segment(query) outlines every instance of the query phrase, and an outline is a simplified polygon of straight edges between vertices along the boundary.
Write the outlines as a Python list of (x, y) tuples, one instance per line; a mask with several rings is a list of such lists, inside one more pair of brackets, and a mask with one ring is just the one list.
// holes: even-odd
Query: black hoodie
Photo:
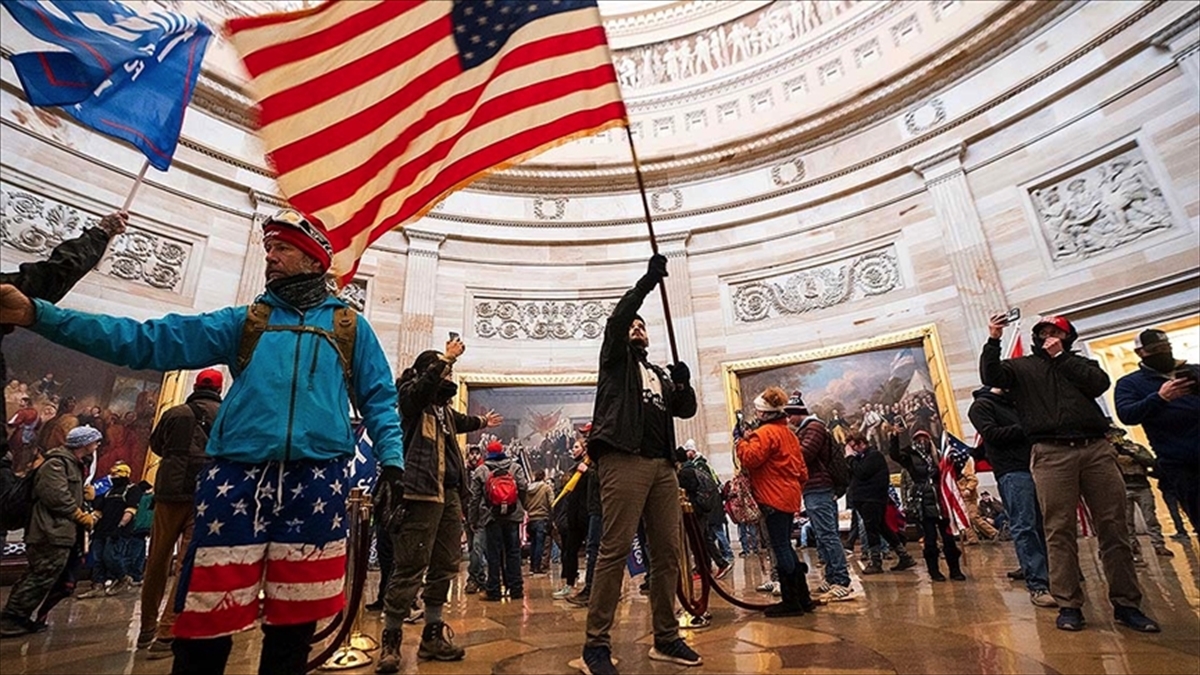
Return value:
[(1011, 402), (1003, 396), (992, 392), (989, 387), (983, 387), (973, 392), (975, 399), (968, 412), (969, 419), (982, 438), (985, 457), (992, 466), (996, 478), (1015, 471), (1030, 472), (1031, 442), (1023, 430), (1016, 410)]

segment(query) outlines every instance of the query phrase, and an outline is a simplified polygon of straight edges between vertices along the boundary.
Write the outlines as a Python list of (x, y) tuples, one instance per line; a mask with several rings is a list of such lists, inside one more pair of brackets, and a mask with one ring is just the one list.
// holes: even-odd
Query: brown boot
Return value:
[(377, 673), (398, 673), (401, 665), (401, 653), (402, 633), (401, 629), (388, 629), (384, 628), (381, 638), (381, 647), (375, 671)]
[(451, 628), (442, 622), (426, 624), (423, 632), (418, 654), (419, 658), (428, 660), (449, 661), (456, 661), (465, 658), (465, 650), (452, 642), (454, 634)]

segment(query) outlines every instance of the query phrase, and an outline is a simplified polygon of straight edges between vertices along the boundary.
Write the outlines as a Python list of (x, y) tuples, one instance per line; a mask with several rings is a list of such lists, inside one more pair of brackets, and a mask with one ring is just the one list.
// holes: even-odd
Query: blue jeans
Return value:
[(1032, 474), (1025, 471), (1013, 471), (1005, 474), (998, 479), (998, 488), (1009, 518), (1009, 526), (1020, 565), (1025, 574), (1027, 588), (1032, 591), (1049, 589), (1048, 562), (1042, 519)]
[(473, 581), (481, 588), (486, 587), (487, 577), (487, 542), (484, 528), (477, 528), (473, 532), (469, 548), (468, 578)]
[(143, 580), (146, 558), (146, 537), (141, 535), (123, 536), (118, 539), (119, 544), (118, 548), (124, 573), (134, 581), (139, 583)]
[(757, 553), (759, 549), (759, 540), (757, 524), (749, 523), (739, 523), (737, 524), (741, 546), (743, 553)]
[(520, 523), (508, 521), (493, 521), (484, 528), (487, 544), (487, 573), (486, 591), (489, 597), (500, 597), (501, 591), (500, 587), (502, 579), (512, 598), (523, 597), (523, 581), (521, 561), (521, 547), (519, 533)]
[(845, 555), (839, 534), (837, 501), (831, 489), (805, 490), (803, 497), (804, 504), (815, 539), (818, 555), (825, 563), (824, 578), (828, 584), (848, 587), (850, 582)]
[(530, 520), (527, 524), (527, 533), (530, 543), (530, 565), (532, 573), (539, 573), (544, 571), (542, 563), (544, 551), (547, 529), (549, 521), (543, 519), (541, 520)]
[(798, 567), (799, 561), (792, 544), (791, 533), (793, 517), (791, 512), (773, 511), (764, 517), (768, 535), (772, 549), (775, 555), (776, 567), (781, 577), (791, 576)]
[(94, 565), (92, 575), (92, 580), (94, 584), (102, 585), (107, 582), (116, 582), (126, 575), (125, 561), (122, 555), (122, 540), (119, 536), (95, 537), (91, 543)]
[(601, 541), (601, 537), (603, 533), (603, 519), (600, 513), (589, 514), (589, 522), (586, 549), (586, 578), (584, 590), (590, 592), (591, 588)]
[(725, 522), (709, 525), (712, 535), (715, 539), (722, 556), (725, 560), (730, 561), (733, 559), (733, 553), (731, 549), (729, 538), (725, 526)]

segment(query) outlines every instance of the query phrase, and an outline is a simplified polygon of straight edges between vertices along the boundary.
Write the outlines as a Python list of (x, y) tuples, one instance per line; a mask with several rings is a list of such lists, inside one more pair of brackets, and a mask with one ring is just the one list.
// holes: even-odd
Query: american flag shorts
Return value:
[(345, 605), (344, 586), (346, 562), (346, 497), (349, 490), (346, 459), (245, 464), (216, 458), (200, 474), (196, 495), (194, 535), (182, 568), (174, 607), (179, 614), (173, 633), (180, 638), (210, 638), (233, 634), (252, 626), (262, 612), (266, 624), (285, 625), (306, 623), (335, 615)]

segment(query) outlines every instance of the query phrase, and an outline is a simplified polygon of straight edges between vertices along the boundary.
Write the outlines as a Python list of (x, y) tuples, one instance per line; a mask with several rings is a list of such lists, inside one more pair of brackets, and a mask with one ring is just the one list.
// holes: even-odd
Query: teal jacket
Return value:
[[(234, 379), (212, 428), (206, 451), (209, 456), (245, 463), (261, 463), (273, 460), (325, 460), (353, 455), (355, 447), (344, 375), (334, 345), (313, 333), (265, 330), (244, 372), (232, 372)], [(172, 370), (202, 368), (224, 363), (235, 369), (247, 306), (231, 307), (204, 314), (186, 316), (173, 314), (143, 322), (65, 309), (34, 299), (38, 319), (31, 329), (56, 343), (111, 363), (136, 369)], [(360, 316), (356, 330), (353, 383), (360, 414), (373, 443), (378, 464), (403, 468), (403, 440), (396, 406), (397, 394), (389, 364), (369, 323)], [(302, 313), (268, 291), (258, 299), (272, 306), (269, 325), (313, 325), (332, 331), (335, 310), (345, 304), (333, 297)]]

